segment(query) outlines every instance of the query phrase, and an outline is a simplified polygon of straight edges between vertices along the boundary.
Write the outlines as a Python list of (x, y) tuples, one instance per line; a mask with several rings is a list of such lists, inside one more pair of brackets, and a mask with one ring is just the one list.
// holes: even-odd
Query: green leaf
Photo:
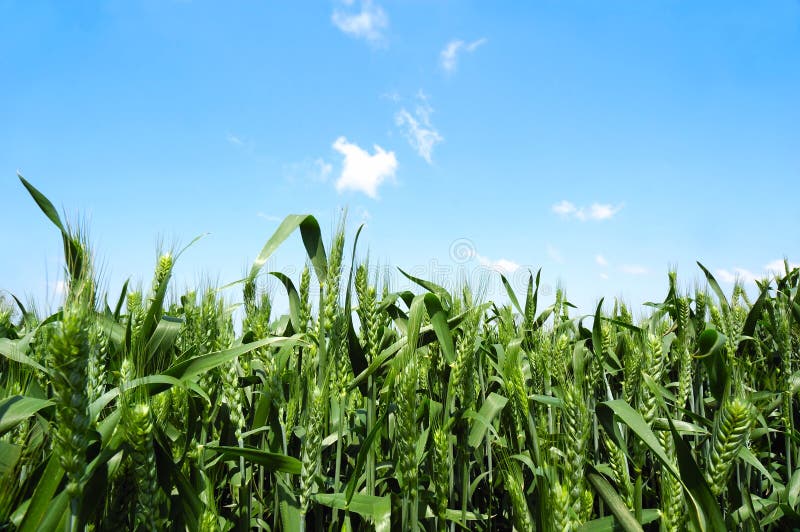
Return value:
[(50, 371), (46, 368), (42, 366), (34, 360), (20, 351), (19, 346), (20, 340), (11, 340), (7, 338), (0, 338), (0, 355), (1, 355), (13, 361), (30, 367), (49, 375)]
[(300, 336), (296, 335), (288, 338), (278, 337), (264, 339), (219, 351), (197, 356), (187, 360), (178, 363), (167, 369), (164, 374), (180, 380), (185, 380), (209, 370), (232, 360), (255, 349), (270, 345), (281, 346), (287, 343), (301, 342)]
[(0, 440), (0, 478), (12, 472), (21, 454), (22, 446), (11, 444)]
[(332, 494), (317, 494), (313, 496), (314, 500), (323, 505), (333, 508), (351, 511), (368, 518), (372, 519), (376, 532), (389, 532), (391, 525), (391, 500), (389, 496), (380, 497), (361, 494), (355, 494), (348, 505), (346, 501), (346, 497), (344, 493), (334, 493)]
[(643, 532), (643, 528), (628, 508), (625, 503), (609, 482), (593, 467), (589, 464), (586, 478), (592, 484), (597, 494), (601, 497), (615, 517), (620, 526), (627, 532)]
[(289, 307), (289, 314), (292, 326), (295, 331), (300, 331), (300, 309), (301, 305), (299, 295), (291, 279), (287, 276), (280, 272), (270, 272), (270, 274), (280, 280), (287, 292)]
[(289, 532), (297, 532), (301, 530), (301, 515), (299, 503), (292, 490), (291, 486), (287, 486), (286, 481), (282, 476), (277, 476), (277, 487), (280, 517), (282, 526), (282, 530)]
[(454, 343), (451, 331), (447, 321), (448, 314), (444, 309), (439, 298), (434, 293), (429, 293), (424, 296), (425, 305), (438, 341), (448, 363), (454, 363), (456, 357)]
[(311, 262), (318, 280), (325, 280), (327, 276), (327, 260), (319, 224), (312, 215), (288, 215), (266, 243), (252, 265), (250, 272), (247, 279), (253, 281), (268, 259), (287, 238), (299, 227), (302, 239), (308, 256)]
[(126, 298), (127, 292), (128, 287), (130, 279), (126, 279), (123, 285), (117, 302), (115, 308), (113, 315), (115, 321), (119, 319), (121, 314), (121, 310)]
[[(407, 342), (407, 337), (403, 337), (384, 349), (370, 364), (365, 370), (358, 374), (348, 385), (348, 389), (352, 389), (358, 386), (390, 361), (395, 354), (406, 346)], [(421, 347), (430, 343), (436, 339), (435, 332), (431, 324), (420, 328), (419, 333), (419, 337), (416, 346)], [(461, 322), (467, 316), (472, 312), (481, 312), (487, 308), (489, 304), (485, 304), (468, 310), (448, 320), (448, 326), (451, 330), (457, 327)]]
[[(348, 331), (347, 329), (348, 354), (351, 364), (351, 368), (355, 376), (368, 368), (368, 361), (364, 352), (353, 323), (352, 300), (352, 287), (356, 264), (355, 258), (358, 241), (364, 226), (363, 223), (358, 229), (355, 236), (352, 249), (350, 267), (345, 295), (345, 304), (344, 311), (347, 318)], [(367, 383), (363, 382), (360, 386), (360, 390), (363, 396), (368, 396)]]
[[(663, 467), (680, 481), (689, 496), (689, 515), (699, 530), (726, 530), (721, 512), (696, 465), (686, 444), (671, 424), (671, 419), (667, 418), (675, 441), (679, 469), (667, 455), (660, 443), (641, 415), (623, 400), (611, 400), (596, 405), (596, 414), (609, 435), (616, 441), (622, 442), (615, 420), (615, 416), (629, 428), (650, 450)], [(625, 450), (624, 444), (619, 444), (621, 449)]]
[(730, 379), (730, 373), (724, 351), (726, 340), (726, 336), (714, 329), (706, 329), (699, 337), (697, 341), (698, 347), (698, 352), (697, 357), (701, 358), (704, 364), (709, 380), (710, 390), (717, 401), (721, 403), (728, 386)]
[(602, 321), (601, 318), (603, 299), (601, 298), (597, 306), (594, 316), (591, 336), (593, 352), (601, 364), (605, 361), (606, 355), (604, 352), (602, 345), (602, 332), (601, 325)]
[(689, 514), (697, 529), (715, 531), (726, 530), (726, 525), (722, 512), (716, 499), (710, 490), (703, 475), (692, 456), (691, 450), (685, 441), (680, 436), (669, 418), (668, 418), (677, 456), (680, 473), (679, 479), (690, 495), (690, 499), (694, 504), (694, 512), (690, 506)]
[(153, 336), (157, 326), (160, 322), (163, 312), (163, 305), (174, 266), (175, 261), (173, 260), (171, 265), (165, 276), (163, 281), (159, 285), (156, 293), (149, 299), (150, 303), (141, 326), (138, 338), (148, 344)]
[(509, 299), (513, 305), (521, 315), (524, 315), (523, 310), (510, 284), (504, 275), (500, 274), (502, 284), (505, 288), (508, 295)]
[(18, 174), (18, 177), (24, 186), (42, 211), (47, 217), (62, 233), (67, 234), (65, 228), (55, 208), (48, 198), (26, 180), (22, 175)]
[(769, 296), (769, 286), (765, 285), (761, 290), (757, 299), (753, 304), (749, 311), (741, 332), (742, 339), (737, 348), (737, 356), (744, 356), (744, 350), (750, 340), (751, 342), (755, 331), (757, 323), (761, 319), (764, 305)]
[(347, 483), (345, 491), (347, 504), (351, 501), (357, 484), (365, 465), (367, 457), (375, 439), (379, 435), (383, 428), (390, 413), (396, 412), (396, 405), (392, 403), (388, 406), (380, 417), (375, 423), (364, 441), (362, 442), (357, 455), (354, 468)]
[[(616, 518), (613, 515), (592, 520), (585, 523), (578, 528), (576, 532), (614, 532), (621, 529), (617, 522)], [(655, 509), (644, 509), (642, 512), (642, 518), (640, 524), (644, 525), (655, 521), (660, 518), (660, 511)]]
[(413, 282), (424, 288), (430, 292), (437, 295), (445, 304), (449, 308), (452, 303), (450, 294), (446, 289), (441, 286), (430, 281), (418, 278), (409, 274), (400, 268), (397, 269), (406, 277)]
[(719, 298), (720, 305), (726, 312), (729, 308), (729, 304), (725, 295), (713, 275), (699, 262), (697, 262), (698, 265), (704, 273), (710, 286)]
[(26, 511), (19, 528), (19, 532), (34, 532), (38, 531), (57, 489), (65, 473), (61, 467), (58, 458), (53, 454), (50, 458), (46, 467), (42, 474), (31, 498)]
[(226, 459), (242, 457), (247, 461), (261, 465), (266, 469), (272, 472), (283, 472), (293, 474), (300, 474), (302, 464), (298, 459), (282, 454), (269, 452), (258, 449), (245, 447), (219, 446), (210, 445), (205, 448), (219, 452)]
[(468, 438), (468, 444), (474, 449), (481, 443), (492, 421), (503, 409), (508, 402), (507, 398), (492, 391), (486, 399), (478, 412), (472, 418), (479, 422), (472, 424)]
[(164, 355), (173, 347), (183, 324), (183, 320), (174, 317), (166, 316), (162, 316), (152, 335), (148, 341), (146, 346), (146, 350), (148, 355), (148, 360), (158, 359), (159, 356)]
[(50, 502), (46, 510), (43, 518), (36, 532), (57, 532), (64, 529), (69, 506), (69, 497), (65, 490), (57, 494)]
[(789, 483), (787, 487), (787, 501), (791, 508), (797, 508), (798, 504), (800, 501), (800, 468), (794, 470)]
[(0, 436), (12, 429), (19, 423), (44, 408), (54, 405), (52, 401), (19, 395), (15, 395), (6, 398), (0, 401)]

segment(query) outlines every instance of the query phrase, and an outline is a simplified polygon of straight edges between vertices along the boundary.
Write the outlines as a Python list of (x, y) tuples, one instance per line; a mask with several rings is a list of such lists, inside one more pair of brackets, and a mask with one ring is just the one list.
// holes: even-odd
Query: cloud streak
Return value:
[(443, 70), (449, 74), (457, 70), (459, 54), (465, 52), (470, 54), (489, 41), (485, 38), (481, 38), (468, 43), (462, 40), (456, 39), (449, 41), (445, 46), (440, 53), (440, 64)]
[(327, 182), (331, 175), (333, 169), (332, 165), (321, 158), (313, 160), (305, 160), (284, 165), (283, 172), (286, 179), (291, 182), (301, 182), (322, 183)]
[(418, 103), (412, 115), (405, 107), (395, 114), (395, 123), (403, 132), (411, 146), (417, 153), (431, 165), (434, 146), (443, 141), (443, 137), (433, 125), (430, 119), (433, 110), (429, 103), (425, 94), (420, 91), (417, 97)]
[(343, 2), (341, 6), (334, 9), (331, 19), (334, 25), (344, 33), (352, 37), (363, 39), (372, 44), (380, 44), (385, 40), (384, 33), (389, 24), (389, 18), (383, 9), (371, 0), (361, 0), (358, 12), (343, 7), (351, 7), (354, 2), (351, 0)]
[(599, 203), (593, 203), (587, 207), (580, 207), (567, 200), (563, 200), (551, 206), (551, 211), (565, 219), (576, 219), (580, 221), (603, 221), (611, 219), (623, 209), (623, 204), (616, 205)]
[(649, 270), (643, 266), (636, 264), (626, 264), (621, 266), (620, 270), (624, 273), (631, 275), (645, 275), (649, 273)]
[(504, 258), (493, 260), (478, 254), (474, 255), (481, 266), (505, 275), (514, 273), (521, 267), (518, 263)]
[[(756, 280), (767, 279), (775, 275), (782, 276), (785, 274), (785, 264), (783, 259), (777, 259), (764, 265), (761, 273), (757, 273), (745, 268), (739, 267), (735, 267), (731, 269), (724, 269), (720, 268), (715, 270), (715, 276), (720, 282), (731, 284), (738, 281), (744, 284), (753, 284)], [(796, 268), (800, 267), (798, 263), (789, 262), (789, 267), (790, 271)]]

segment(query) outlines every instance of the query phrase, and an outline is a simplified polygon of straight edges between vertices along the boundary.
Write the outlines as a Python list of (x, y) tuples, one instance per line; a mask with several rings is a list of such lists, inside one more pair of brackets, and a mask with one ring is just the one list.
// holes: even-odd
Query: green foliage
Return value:
[[(516, 294), (504, 277), (510, 306), (481, 302), (468, 285), (452, 294), (437, 284), (406, 274), (420, 292), (395, 292), (372, 276), (367, 262), (348, 261), (343, 223), (335, 231), (327, 254), (318, 222), (310, 215), (289, 216), (265, 245), (242, 283), (242, 313), (235, 313), (221, 290), (206, 286), (175, 296), (169, 280), (180, 253), (161, 253), (149, 288), (124, 288), (113, 311), (97, 288), (86, 235), (63, 222), (47, 198), (23, 179), (23, 184), (63, 238), (68, 289), (61, 309), (42, 317), (5, 297), (0, 306), (0, 530), (436, 530), (785, 530), (800, 522), (800, 438), (795, 426), (800, 376), (800, 271), (795, 269), (763, 282), (753, 303), (740, 285), (727, 295), (701, 265), (707, 284), (690, 293), (681, 293), (675, 272), (669, 272), (667, 298), (637, 323), (623, 301), (579, 316), (561, 288), (549, 306), (539, 289), (540, 273), (531, 273), (525, 294)], [(259, 285), (264, 264), (293, 233), (300, 232), (310, 264), (296, 279), (271, 271), (289, 297), (289, 314), (275, 317), (269, 293)]]

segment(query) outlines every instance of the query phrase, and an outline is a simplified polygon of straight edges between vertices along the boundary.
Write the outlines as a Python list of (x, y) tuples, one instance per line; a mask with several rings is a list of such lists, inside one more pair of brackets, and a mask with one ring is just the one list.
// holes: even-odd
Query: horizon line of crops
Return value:
[[(738, 282), (729, 297), (701, 264), (707, 285), (681, 292), (675, 272), (669, 272), (665, 300), (650, 305), (650, 314), (636, 322), (624, 302), (599, 303), (593, 315), (576, 315), (561, 289), (550, 306), (539, 304), (539, 272), (531, 275), (525, 293), (515, 293), (504, 276), (509, 305), (481, 301), (467, 284), (455, 292), (401, 271), (419, 291), (396, 290), (370, 273), (368, 262), (356, 260), (359, 231), (348, 246), (342, 222), (326, 247), (317, 219), (309, 215), (289, 215), (267, 242), (242, 282), (242, 320), (234, 327), (233, 308), (213, 286), (169, 298), (169, 283), (178, 253), (160, 254), (149, 290), (131, 289), (127, 283), (113, 300), (99, 290), (86, 234), (67, 226), (45, 196), (20, 176), (21, 182), (63, 238), (67, 288), (62, 307), (51, 316), (39, 316), (14, 299), (14, 307), (0, 303), (0, 530), (382, 530), (537, 530), (546, 531), (665, 530), (782, 530), (800, 526), (800, 439), (795, 428), (800, 374), (800, 270), (786, 266), (784, 274), (760, 281), (753, 301)], [(297, 280), (269, 271), (287, 291), (289, 313), (275, 317), (270, 296), (257, 283), (268, 259), (288, 237), (299, 231), (309, 262)]]

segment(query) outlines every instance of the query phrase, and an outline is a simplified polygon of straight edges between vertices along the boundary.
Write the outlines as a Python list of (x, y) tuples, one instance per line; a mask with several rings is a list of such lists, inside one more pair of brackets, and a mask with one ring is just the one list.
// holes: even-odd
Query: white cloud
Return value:
[[(774, 275), (778, 275), (783, 276), (786, 272), (784, 259), (777, 259), (772, 261), (764, 266), (764, 270), (768, 273)], [(800, 264), (789, 261), (789, 267), (790, 271), (796, 268), (800, 267)]]
[[(595, 203), (590, 206), (588, 213), (586, 215), (589, 219), (596, 220), (604, 220), (612, 218), (617, 213), (621, 210), (622, 206), (613, 206), (609, 204), (601, 204)], [(579, 210), (578, 215), (582, 220), (583, 212)]]
[(594, 221), (604, 221), (612, 218), (622, 209), (623, 205), (621, 204), (615, 206), (610, 204), (593, 203), (588, 207), (579, 207), (567, 200), (563, 200), (551, 206), (553, 212), (564, 218), (574, 218), (583, 221), (591, 220)]
[(273, 215), (269, 215), (265, 213), (258, 211), (257, 216), (271, 222), (279, 222), (283, 221), (283, 218)]
[(397, 126), (404, 130), (404, 133), (410, 144), (415, 151), (430, 164), (432, 161), (432, 153), (435, 145), (444, 140), (435, 127), (431, 123), (430, 116), (433, 111), (424, 93), (420, 91), (417, 97), (418, 102), (413, 115), (403, 107), (395, 116), (395, 122)]
[(336, 189), (341, 192), (348, 189), (360, 191), (372, 198), (377, 198), (377, 188), (387, 179), (393, 179), (397, 168), (397, 162), (394, 152), (385, 150), (378, 145), (374, 145), (375, 154), (371, 155), (355, 143), (349, 143), (344, 136), (337, 138), (331, 147), (344, 156), (342, 171), (336, 183)]
[[(745, 284), (751, 284), (758, 280), (767, 279), (775, 275), (781, 276), (785, 274), (784, 259), (776, 259), (764, 265), (762, 274), (757, 273), (745, 268), (737, 267), (730, 269), (716, 269), (714, 273), (716, 278), (721, 282), (730, 284), (739, 281)], [(789, 262), (789, 266), (790, 270), (800, 267), (800, 264)]]
[(308, 159), (303, 161), (286, 164), (282, 167), (285, 178), (291, 182), (302, 181), (316, 183), (327, 182), (333, 170), (332, 165), (321, 158), (312, 160)]
[(749, 270), (742, 268), (735, 268), (731, 271), (724, 269), (717, 269), (715, 272), (717, 278), (724, 283), (733, 283), (738, 280), (744, 284), (752, 283), (760, 277)]
[(608, 274), (606, 273), (601, 273), (600, 272), (599, 277), (604, 280), (608, 280), (609, 278)]
[(68, 291), (68, 283), (64, 280), (59, 280), (53, 283), (54, 290), (57, 295), (65, 295)]
[(227, 141), (231, 144), (240, 146), (244, 144), (244, 141), (238, 136), (234, 134), (228, 133), (226, 137)]
[(547, 244), (546, 251), (549, 258), (555, 262), (561, 264), (565, 262), (563, 257), (560, 251), (556, 248), (550, 244)]
[(368, 221), (372, 218), (372, 214), (366, 208), (359, 206), (356, 210), (356, 214), (359, 219), (360, 219), (362, 223), (366, 223)]
[(485, 267), (502, 274), (509, 274), (513, 273), (519, 269), (520, 265), (513, 261), (502, 258), (497, 260), (492, 260), (478, 254), (474, 254), (480, 264)]
[(562, 216), (568, 216), (576, 212), (577, 208), (574, 204), (566, 200), (562, 200), (561, 202), (557, 203), (552, 206), (552, 211)]
[(401, 102), (402, 98), (398, 92), (394, 90), (383, 93), (380, 97), (389, 100), (396, 103)]
[(600, 265), (601, 266), (607, 266), (608, 262), (603, 255), (600, 254), (596, 255), (595, 260), (596, 264)]
[(486, 38), (481, 38), (467, 44), (462, 40), (455, 39), (448, 42), (444, 48), (440, 53), (440, 62), (441, 66), (447, 73), (451, 73), (455, 71), (457, 67), (459, 53), (464, 52), (471, 53), (488, 41)]
[[(383, 9), (371, 0), (361, 0), (359, 12), (348, 9), (335, 8), (332, 15), (332, 23), (343, 32), (355, 38), (362, 38), (373, 44), (381, 43), (384, 39), (383, 31), (388, 27), (389, 21), (388, 17)], [(355, 3), (352, 0), (341, 2), (343, 6), (351, 7)]]
[(636, 264), (627, 264), (620, 267), (622, 272), (631, 275), (644, 275), (650, 272), (648, 269), (640, 265)]

